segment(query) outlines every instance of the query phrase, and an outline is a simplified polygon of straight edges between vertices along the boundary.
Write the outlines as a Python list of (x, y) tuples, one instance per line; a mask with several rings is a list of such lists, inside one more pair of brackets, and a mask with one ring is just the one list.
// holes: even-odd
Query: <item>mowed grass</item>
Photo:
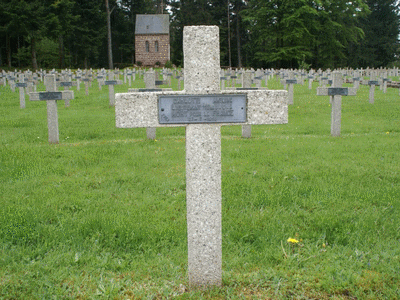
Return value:
[[(294, 105), (289, 106), (289, 124), (252, 126), (252, 139), (241, 139), (241, 126), (226, 126), (222, 128), (223, 286), (204, 290), (188, 287), (185, 186), (185, 128), (158, 128), (156, 141), (147, 140), (145, 129), (120, 129), (115, 127), (115, 110), (109, 106), (107, 86), (100, 91), (94, 82), (87, 97), (83, 84), (67, 109), (62, 101), (58, 102), (60, 145), (49, 145), (47, 141), (46, 103), (27, 100), (26, 109), (20, 109), (18, 92), (13, 92), (7, 87), (0, 86), (0, 299), (247, 299), (400, 299), (400, 98), (398, 89), (389, 89), (385, 95), (377, 88), (375, 94), (375, 104), (368, 104), (368, 87), (362, 86), (355, 97), (342, 97), (342, 137), (330, 137), (330, 113), (329, 96), (316, 96), (316, 82), (310, 92), (307, 84), (295, 86)], [(282, 89), (282, 85), (275, 78), (267, 84), (270, 89)], [(127, 92), (128, 85), (115, 86), (115, 92)], [(143, 79), (138, 79), (134, 87), (144, 87)], [(287, 238), (296, 238), (299, 244), (287, 243)]]

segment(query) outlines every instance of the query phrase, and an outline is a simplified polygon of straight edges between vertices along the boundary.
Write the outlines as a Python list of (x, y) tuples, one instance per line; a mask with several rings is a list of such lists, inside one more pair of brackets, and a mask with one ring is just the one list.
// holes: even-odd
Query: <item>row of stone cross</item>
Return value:
[[(145, 84), (145, 88), (128, 89), (128, 92), (146, 92), (171, 91), (171, 88), (158, 88), (159, 85), (171, 85), (171, 77), (178, 79), (178, 90), (180, 90), (184, 72), (182, 71), (164, 69), (160, 72), (165, 80), (158, 80), (159, 75), (156, 71), (151, 69), (145, 72), (126, 69), (122, 72), (117, 70), (109, 71), (103, 69), (98, 71), (88, 70), (84, 71), (78, 70), (75, 75), (70, 71), (64, 71), (60, 74), (54, 71), (33, 73), (28, 71), (24, 73), (16, 73), (1, 77), (8, 78), (11, 87), (15, 80), (13, 76), (18, 75), (18, 82), (14, 86), (19, 88), (20, 100), (20, 107), (25, 109), (25, 89), (29, 93), (31, 100), (48, 100), (48, 115), (49, 143), (59, 143), (56, 103), (51, 101), (65, 100), (65, 106), (69, 107), (69, 101), (74, 98), (73, 92), (68, 88), (74, 86), (79, 90), (81, 80), (85, 85), (86, 95), (88, 95), (88, 88), (96, 78), (100, 91), (104, 84), (109, 87), (109, 105), (114, 107), (115, 101), (114, 85), (122, 84), (122, 80), (119, 80), (120, 75), (124, 75), (124, 81), (131, 85), (131, 79), (136, 80), (136, 74), (143, 77)], [(313, 80), (318, 80), (320, 86), (317, 90), (317, 95), (329, 95), (332, 106), (331, 121), (331, 136), (340, 136), (341, 126), (341, 96), (355, 96), (360, 84), (370, 85), (369, 102), (374, 104), (374, 93), (376, 85), (380, 85), (382, 90), (385, 94), (388, 81), (387, 73), (396, 74), (397, 69), (390, 71), (380, 70), (380, 79), (376, 80), (378, 71), (374, 70), (355, 71), (313, 72), (282, 70), (278, 71), (258, 69), (260, 70), (220, 70), (220, 90), (244, 90), (267, 89), (268, 80), (275, 75), (280, 77), (281, 82), (288, 91), (288, 105), (293, 104), (294, 92), (294, 84), (303, 84), (307, 79), (311, 90)], [(47, 79), (46, 84), (47, 93), (36, 93), (36, 85), (44, 75)], [(242, 137), (251, 138), (251, 125), (242, 125)], [(147, 127), (146, 131), (148, 139), (156, 139), (156, 127)], [(353, 88), (342, 88), (343, 81), (342, 76), (347, 76), (346, 82), (353, 83)], [(64, 92), (58, 92), (56, 87), (64, 87)], [(364, 80), (362, 75), (370, 75), (369, 80)], [(232, 85), (226, 87), (226, 81)], [(241, 88), (235, 85), (241, 82)], [(53, 75), (52, 79), (48, 78)]]

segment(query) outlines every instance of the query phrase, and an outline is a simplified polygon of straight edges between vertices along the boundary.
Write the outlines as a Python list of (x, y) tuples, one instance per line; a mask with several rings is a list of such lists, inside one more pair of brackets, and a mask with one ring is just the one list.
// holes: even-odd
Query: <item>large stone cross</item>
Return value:
[(341, 96), (355, 96), (357, 89), (353, 87), (353, 88), (342, 88), (343, 81), (342, 76), (340, 72), (333, 72), (333, 78), (332, 87), (321, 87), (317, 88), (317, 95), (321, 96), (322, 95), (330, 95), (330, 102), (332, 106), (331, 111), (331, 136), (340, 136), (341, 128)]
[(287, 92), (266, 90), (228, 91), (221, 91), (219, 84), (220, 61), (219, 38), (219, 28), (215, 26), (189, 26), (184, 28), (183, 35), (184, 64), (185, 70), (184, 75), (185, 89), (181, 91), (141, 92), (116, 94), (116, 126), (120, 128), (178, 126), (186, 126), (186, 185), (189, 285), (194, 286), (222, 285), (222, 270), (221, 197), (221, 125), (283, 124), (288, 122)]
[(46, 75), (44, 79), (44, 83), (46, 87), (46, 92), (37, 92), (29, 93), (30, 99), (31, 101), (38, 100), (45, 100), (47, 104), (48, 135), (48, 139), (50, 144), (59, 144), (58, 116), (57, 107), (57, 100), (69, 100), (74, 98), (74, 93), (70, 90), (59, 92), (57, 92), (56, 81), (55, 75)]

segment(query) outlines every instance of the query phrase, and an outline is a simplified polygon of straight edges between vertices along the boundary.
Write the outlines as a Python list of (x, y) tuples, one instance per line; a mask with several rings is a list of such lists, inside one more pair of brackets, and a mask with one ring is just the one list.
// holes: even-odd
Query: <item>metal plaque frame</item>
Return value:
[(158, 115), (160, 124), (180, 124), (203, 123), (245, 123), (247, 120), (247, 98), (246, 94), (225, 94), (221, 95), (207, 94), (202, 95), (158, 95)]

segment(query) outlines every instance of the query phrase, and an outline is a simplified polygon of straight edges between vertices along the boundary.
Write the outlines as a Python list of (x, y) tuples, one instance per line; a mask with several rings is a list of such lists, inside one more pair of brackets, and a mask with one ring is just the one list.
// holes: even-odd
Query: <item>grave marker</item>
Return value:
[(114, 85), (118, 85), (122, 84), (122, 81), (118, 79), (117, 80), (113, 80), (113, 76), (112, 73), (110, 73), (109, 78), (109, 80), (105, 80), (104, 83), (104, 85), (107, 85), (109, 89), (109, 106), (114, 106), (115, 104), (115, 100)]
[(357, 89), (355, 88), (342, 88), (343, 81), (342, 76), (340, 72), (333, 72), (333, 82), (332, 87), (321, 87), (317, 88), (317, 96), (326, 95), (330, 95), (330, 102), (332, 106), (331, 109), (331, 136), (340, 136), (341, 128), (341, 101), (342, 96), (355, 96)]
[(23, 109), (25, 108), (25, 89), (27, 86), (27, 85), (24, 81), (24, 76), (25, 75), (21, 74), (19, 76), (19, 83), (16, 83), (16, 86), (19, 90), (20, 108)]
[(285, 80), (285, 82), (288, 86), (288, 104), (293, 104), (294, 102), (293, 97), (294, 99), (294, 84), (297, 84), (297, 80), (294, 77), (294, 73), (295, 72), (291, 71), (289, 73), (288, 79)]
[(46, 88), (46, 92), (34, 92), (29, 94), (31, 101), (42, 100), (46, 101), (47, 105), (48, 134), (48, 139), (50, 144), (59, 144), (58, 116), (57, 109), (57, 100), (73, 99), (74, 96), (73, 91), (67, 91), (57, 92), (56, 82), (55, 75), (45, 75), (44, 81)]
[(377, 80), (376, 81), (376, 76), (374, 72), (372, 72), (370, 76), (370, 80), (366, 82), (370, 87), (369, 92), (369, 103), (374, 104), (374, 98), (375, 86), (379, 84)]
[[(233, 115), (238, 110), (246, 109), (246, 115), (245, 124), (282, 124), (288, 122), (287, 91), (258, 90), (254, 91), (220, 91), (219, 82), (220, 59), (219, 46), (219, 30), (217, 26), (190, 26), (184, 28), (183, 46), (185, 71), (184, 75), (185, 85), (184, 91), (116, 94), (116, 126), (120, 128), (177, 126), (186, 126), (186, 181), (188, 252), (188, 263), (189, 285), (197, 286), (221, 285), (222, 280), (221, 275), (222, 256), (221, 249), (222, 238), (221, 229), (221, 125), (236, 125), (244, 123), (216, 123), (207, 118), (203, 119), (203, 115), (216, 114), (215, 118), (220, 120), (218, 114), (230, 110)], [(174, 119), (173, 115), (165, 115), (159, 110), (159, 106), (165, 96), (172, 96), (169, 105), (176, 105), (174, 113), (196, 118), (197, 123), (160, 123), (160, 119)], [(237, 109), (233, 107), (233, 97), (238, 94), (246, 96), (246, 106), (240, 104)], [(228, 99), (223, 98), (228, 95)]]

